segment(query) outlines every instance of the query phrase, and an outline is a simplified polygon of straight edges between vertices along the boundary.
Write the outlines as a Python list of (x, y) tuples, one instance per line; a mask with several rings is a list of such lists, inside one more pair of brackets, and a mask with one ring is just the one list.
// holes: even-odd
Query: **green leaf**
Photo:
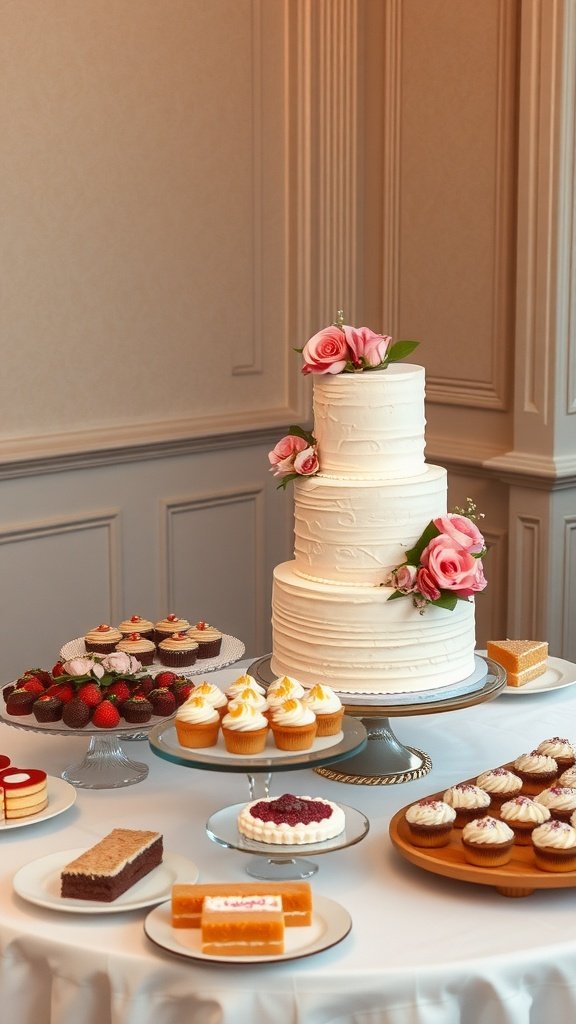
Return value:
[(403, 597), (409, 597), (414, 595), (403, 593), (397, 590), (395, 590), (387, 599), (388, 601), (397, 599)]
[(289, 474), (281, 478), (280, 483), (278, 484), (276, 489), (281, 489), (285, 490), (288, 484), (293, 480), (298, 478), (299, 474), (295, 473)]
[(305, 347), (297, 348), (298, 347), (293, 347), (293, 351), (294, 351), (300, 354), (303, 352), (303, 348)]
[(409, 565), (418, 566), (420, 562), (421, 554), (433, 538), (440, 535), (440, 531), (436, 527), (433, 522), (430, 522), (419, 539), (416, 543), (413, 548), (406, 552), (406, 561)]
[(452, 611), (456, 606), (458, 599), (455, 595), (445, 592), (441, 592), (441, 598), (428, 602), (436, 607), (440, 607)]
[(385, 363), (396, 362), (404, 359), (412, 353), (418, 346), (420, 342), (413, 340), (400, 340), (390, 346), (387, 353)]
[(291, 425), (288, 432), (290, 436), (291, 435), (299, 437), (305, 440), (308, 445), (316, 445), (316, 440), (314, 436), (311, 432), (306, 431), (298, 425)]

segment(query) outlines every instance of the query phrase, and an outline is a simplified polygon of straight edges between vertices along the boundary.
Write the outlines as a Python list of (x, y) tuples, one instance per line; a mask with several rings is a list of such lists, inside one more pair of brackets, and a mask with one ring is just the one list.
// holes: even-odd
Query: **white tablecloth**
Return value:
[[(150, 943), (143, 931), (144, 910), (108, 915), (58, 913), (28, 904), (13, 893), (11, 879), (20, 866), (55, 851), (89, 846), (113, 827), (153, 828), (163, 831), (166, 849), (189, 857), (200, 867), (200, 881), (247, 880), (245, 854), (215, 845), (206, 835), (205, 823), (216, 809), (248, 799), (246, 776), (183, 768), (154, 756), (145, 741), (127, 743), (130, 755), (151, 765), (148, 778), (138, 785), (116, 790), (79, 790), (75, 807), (52, 820), (0, 833), (0, 990), (3, 1018), (11, 1024), (289, 1024), (547, 1024), (576, 1020), (576, 889), (544, 890), (522, 899), (506, 899), (491, 888), (454, 881), (426, 873), (401, 859), (390, 843), (387, 822), (399, 807), (533, 748), (544, 737), (559, 735), (576, 739), (576, 687), (540, 695), (506, 695), (488, 704), (450, 713), (393, 719), (393, 728), (401, 741), (429, 752), (434, 768), (424, 779), (393, 786), (348, 785), (330, 781), (309, 770), (276, 774), (271, 792), (311, 793), (348, 804), (364, 812), (372, 823), (368, 836), (356, 846), (317, 858), (320, 871), (310, 880), (314, 891), (339, 901), (352, 914), (353, 930), (339, 945), (308, 958), (279, 964), (249, 965), (205, 964), (173, 956)], [(0, 749), (21, 767), (42, 767), (56, 776), (86, 750), (86, 738), (46, 736), (0, 726)], [(213, 681), (230, 679), (231, 669), (209, 676)]]

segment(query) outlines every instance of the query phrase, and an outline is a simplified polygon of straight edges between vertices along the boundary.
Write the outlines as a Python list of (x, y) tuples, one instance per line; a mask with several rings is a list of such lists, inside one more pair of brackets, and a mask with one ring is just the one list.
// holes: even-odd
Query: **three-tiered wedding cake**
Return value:
[(275, 567), (272, 600), (273, 650), (270, 669), (277, 675), (288, 674), (307, 684), (325, 683), (342, 692), (374, 694), (413, 692), (446, 686), (469, 677), (474, 670), (475, 620), (473, 597), (457, 600), (452, 610), (421, 599), (415, 601), (409, 592), (402, 597), (389, 585), (391, 572), (405, 562), (407, 550), (414, 546), (430, 522), (447, 514), (447, 470), (425, 463), (425, 372), (422, 366), (397, 363), (364, 372), (318, 373), (314, 375), (314, 430), (320, 472), (295, 478), (295, 559)]

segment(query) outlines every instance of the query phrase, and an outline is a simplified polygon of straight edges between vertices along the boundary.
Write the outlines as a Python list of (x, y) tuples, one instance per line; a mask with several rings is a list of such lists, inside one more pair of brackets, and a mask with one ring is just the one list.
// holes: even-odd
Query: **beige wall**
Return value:
[(136, 611), (154, 616), (170, 611), (213, 618), (259, 654), (268, 647), (271, 568), (291, 551), (291, 495), (276, 492), (265, 454), (286, 425), (308, 417), (309, 393), (292, 350), (343, 306), (350, 321), (422, 341), (418, 354), (427, 371), (428, 459), (449, 466), (451, 504), (472, 495), (485, 513), (490, 589), (478, 602), (478, 637), (544, 635), (555, 653), (576, 659), (571, 623), (575, 607), (576, 375), (573, 187), (576, 0), (88, 0), (21, 0), (0, 9), (0, 112), (4, 149), (1, 191), (0, 561), (5, 676), (22, 669), (22, 659), (45, 663), (72, 632)]

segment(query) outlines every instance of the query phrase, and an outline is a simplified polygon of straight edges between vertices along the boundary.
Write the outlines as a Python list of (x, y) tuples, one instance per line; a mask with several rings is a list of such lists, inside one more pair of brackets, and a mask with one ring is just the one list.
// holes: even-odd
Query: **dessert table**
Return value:
[[(108, 914), (60, 912), (27, 902), (13, 892), (12, 877), (23, 865), (57, 851), (90, 846), (114, 827), (157, 829), (163, 833), (165, 850), (189, 858), (198, 869), (200, 881), (245, 881), (246, 855), (210, 841), (205, 824), (216, 810), (248, 799), (247, 778), (241, 774), (189, 769), (156, 756), (145, 740), (131, 741), (134, 757), (150, 766), (148, 776), (138, 785), (112, 790), (78, 790), (75, 804), (55, 818), (0, 832), (0, 994), (11, 1024), (235, 1024), (252, 1021), (262, 1024), (470, 1024), (545, 1024), (576, 1019), (576, 889), (541, 890), (526, 898), (508, 899), (492, 888), (430, 874), (400, 858), (387, 835), (390, 818), (402, 806), (534, 748), (545, 737), (560, 735), (576, 740), (576, 687), (568, 686), (545, 693), (504, 693), (494, 701), (444, 714), (394, 719), (399, 738), (427, 750), (434, 764), (428, 776), (399, 785), (379, 786), (345, 784), (327, 779), (310, 769), (273, 774), (270, 795), (288, 792), (321, 796), (354, 807), (369, 818), (370, 830), (362, 842), (318, 858), (319, 870), (311, 880), (312, 892), (339, 902), (352, 916), (352, 931), (338, 944), (302, 959), (262, 964), (211, 963), (175, 956), (152, 943), (143, 932), (147, 909)], [(86, 744), (81, 737), (46, 736), (0, 725), (0, 748), (18, 767), (41, 767), (55, 777)], [(210, 677), (226, 684), (235, 670), (227, 669)], [(253, 658), (237, 664), (238, 674)]]

